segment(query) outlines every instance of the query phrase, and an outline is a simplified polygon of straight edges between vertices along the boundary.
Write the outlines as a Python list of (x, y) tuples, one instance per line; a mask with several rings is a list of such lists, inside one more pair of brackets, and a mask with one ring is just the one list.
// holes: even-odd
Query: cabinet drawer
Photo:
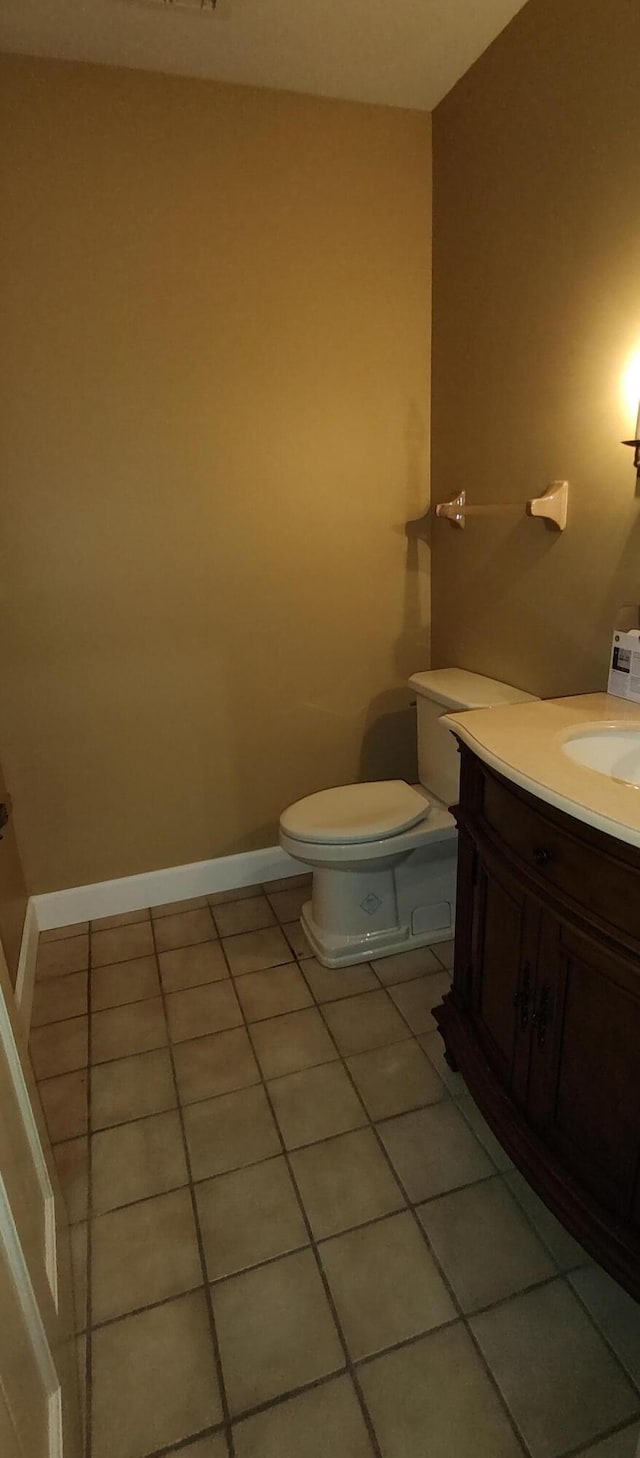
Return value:
[(576, 903), (588, 919), (602, 922), (614, 929), (623, 928), (632, 939), (640, 941), (640, 870), (602, 849), (595, 854), (587, 835), (582, 840), (579, 822), (571, 822), (571, 831), (567, 831), (556, 820), (541, 813), (497, 778), (488, 773), (483, 776), (482, 817), (487, 827), (500, 839), (507, 853), (515, 854), (532, 875), (549, 888)]

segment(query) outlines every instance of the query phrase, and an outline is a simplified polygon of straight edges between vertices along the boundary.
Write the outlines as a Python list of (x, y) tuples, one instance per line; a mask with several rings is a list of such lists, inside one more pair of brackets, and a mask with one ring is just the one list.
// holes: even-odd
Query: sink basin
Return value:
[(623, 725), (597, 726), (587, 727), (567, 737), (562, 744), (563, 752), (576, 763), (618, 781), (640, 788), (640, 728)]

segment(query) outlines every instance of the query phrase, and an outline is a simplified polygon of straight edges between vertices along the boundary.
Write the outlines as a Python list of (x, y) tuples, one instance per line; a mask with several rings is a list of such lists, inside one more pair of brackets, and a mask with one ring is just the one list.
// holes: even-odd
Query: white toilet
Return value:
[(416, 673), (408, 682), (417, 694), (417, 735), (420, 784), (414, 787), (401, 780), (355, 784), (319, 791), (291, 805), (280, 817), (280, 843), (293, 858), (313, 868), (312, 900), (304, 905), (300, 919), (314, 953), (324, 966), (338, 967), (445, 940), (454, 935), (457, 831), (448, 807), (458, 798), (459, 762), (455, 740), (439, 719), (448, 712), (526, 701), (535, 697), (503, 683), (455, 668)]

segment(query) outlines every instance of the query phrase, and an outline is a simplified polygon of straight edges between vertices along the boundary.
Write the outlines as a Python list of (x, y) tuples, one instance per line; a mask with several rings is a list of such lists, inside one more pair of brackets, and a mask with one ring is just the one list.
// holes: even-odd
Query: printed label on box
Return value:
[(615, 632), (613, 636), (608, 685), (608, 694), (640, 702), (640, 629), (635, 629), (628, 632)]

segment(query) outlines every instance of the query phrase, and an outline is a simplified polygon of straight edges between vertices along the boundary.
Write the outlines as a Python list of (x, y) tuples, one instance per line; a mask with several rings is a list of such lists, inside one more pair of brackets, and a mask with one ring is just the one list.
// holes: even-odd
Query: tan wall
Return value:
[(296, 796), (361, 774), (412, 773), (413, 733), (404, 676), (428, 662), (428, 563), (407, 546), (403, 522), (424, 509), (428, 485), (430, 122), (420, 114), (114, 70), (5, 58), (0, 64), (2, 361), (0, 378), (3, 752), (30, 890), (50, 889), (274, 843), (279, 810)]
[(640, 8), (634, 0), (531, 0), (434, 114), (434, 293), (432, 498), (444, 501), (464, 486), (472, 502), (523, 501), (557, 477), (571, 481), (570, 521), (562, 538), (516, 513), (469, 522), (463, 534), (437, 522), (433, 535), (434, 663), (458, 662), (548, 696), (605, 687), (611, 628), (619, 604), (640, 601), (640, 507), (629, 451), (619, 444), (636, 422), (620, 401), (620, 374), (629, 355), (640, 346), (640, 95)]

